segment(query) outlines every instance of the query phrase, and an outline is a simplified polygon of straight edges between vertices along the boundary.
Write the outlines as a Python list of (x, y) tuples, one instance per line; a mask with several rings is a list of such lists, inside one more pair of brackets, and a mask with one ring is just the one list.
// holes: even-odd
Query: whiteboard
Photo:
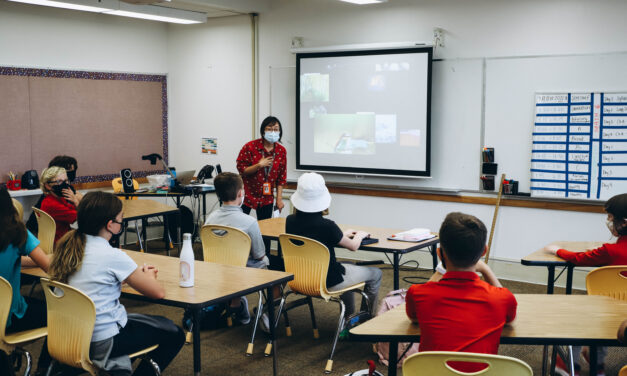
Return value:
[[(519, 192), (530, 192), (532, 136), (535, 112), (535, 94), (542, 92), (627, 92), (627, 74), (623, 73), (627, 63), (627, 53), (597, 55), (487, 58), (433, 61), (432, 99), (432, 178), (392, 178), (325, 174), (326, 181), (360, 185), (372, 185), (411, 189), (478, 190), (480, 186), (481, 147), (495, 147), (495, 161), (498, 165), (498, 175), (505, 173), (508, 178), (519, 181)], [(295, 107), (295, 67), (270, 67), (270, 113), (280, 118), (285, 126), (284, 143), (288, 151), (288, 180), (296, 181), (301, 172), (295, 170), (295, 141), (294, 137)]]
[(500, 59), (486, 59), (485, 118), (485, 145), (495, 148), (495, 159), (498, 164), (499, 174), (506, 173), (507, 177), (519, 181), (519, 191), (530, 192), (532, 137), (535, 113), (535, 93), (560, 93), (625, 92), (627, 88), (627, 74), (623, 73), (627, 65), (627, 53), (600, 55), (516, 58)]
[[(453, 190), (466, 189), (475, 190), (479, 185), (480, 147), (481, 141), (482, 61), (478, 59), (453, 61), (433, 61), (433, 70), (431, 128), (432, 136), (431, 143), (432, 147), (431, 164), (432, 174), (431, 178), (408, 178), (343, 175), (324, 173), (326, 181), (359, 185), (371, 185), (406, 188), (441, 189)], [(283, 144), (287, 147), (288, 161), (288, 180), (295, 181), (302, 172), (295, 170), (295, 74), (295, 67), (270, 67), (270, 107), (268, 113), (278, 117), (284, 126)], [(455, 103), (455, 110), (451, 109), (449, 103)]]

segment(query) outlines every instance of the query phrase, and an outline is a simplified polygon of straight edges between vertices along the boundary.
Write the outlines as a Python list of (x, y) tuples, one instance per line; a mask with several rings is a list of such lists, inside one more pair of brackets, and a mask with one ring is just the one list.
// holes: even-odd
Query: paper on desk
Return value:
[(420, 228), (416, 228), (406, 231), (402, 232), (389, 236), (387, 240), (394, 240), (412, 242), (417, 242), (433, 238), (435, 235), (431, 233), (430, 229)]

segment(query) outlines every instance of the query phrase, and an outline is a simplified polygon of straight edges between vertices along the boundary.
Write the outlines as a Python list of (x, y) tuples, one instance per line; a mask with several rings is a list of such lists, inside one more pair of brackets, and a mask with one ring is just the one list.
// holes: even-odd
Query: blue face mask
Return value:
[(272, 131), (270, 132), (266, 132), (264, 133), (264, 137), (268, 142), (273, 143), (279, 141), (280, 136), (280, 132), (276, 131)]

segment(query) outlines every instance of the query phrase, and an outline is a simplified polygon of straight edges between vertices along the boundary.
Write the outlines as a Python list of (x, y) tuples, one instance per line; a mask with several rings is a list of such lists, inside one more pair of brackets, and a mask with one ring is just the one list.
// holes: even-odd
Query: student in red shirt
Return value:
[[(406, 297), (406, 312), (411, 321), (418, 324), (421, 329), (421, 338), (419, 351), (452, 351), (497, 354), (501, 333), (505, 324), (512, 321), (516, 314), (517, 303), (512, 293), (503, 287), (488, 266), (479, 260), (487, 250), (486, 242), (487, 232), (485, 225), (474, 216), (455, 212), (447, 215), (439, 230), (440, 246), (437, 251), (446, 272), (439, 281), (430, 281), (424, 284), (411, 286)], [(472, 372), (482, 369), (483, 365), (463, 363), (455, 366), (461, 371)], [(477, 272), (482, 274), (486, 281), (480, 280)]]
[(42, 172), (40, 183), (41, 188), (45, 196), (41, 204), (41, 210), (47, 213), (54, 219), (56, 224), (55, 243), (66, 233), (70, 230), (70, 225), (76, 221), (77, 217), (77, 207), (81, 197), (75, 193), (74, 189), (69, 183), (65, 168), (54, 166), (46, 169)]
[[(618, 239), (615, 243), (607, 243), (598, 248), (589, 250), (585, 252), (573, 252), (563, 249), (556, 245), (549, 245), (545, 247), (546, 251), (556, 255), (572, 264), (579, 266), (596, 266), (619, 265), (627, 265), (627, 194), (621, 194), (612, 197), (605, 204), (605, 210), (607, 213), (607, 226), (611, 234)], [(598, 361), (597, 376), (604, 376), (604, 360), (607, 350), (603, 347), (597, 347)], [(580, 367), (577, 361), (581, 352), (581, 346), (573, 346), (573, 356), (575, 359), (575, 374), (578, 375)], [(556, 372), (561, 375), (567, 375), (566, 366), (562, 360), (558, 357), (556, 364)]]

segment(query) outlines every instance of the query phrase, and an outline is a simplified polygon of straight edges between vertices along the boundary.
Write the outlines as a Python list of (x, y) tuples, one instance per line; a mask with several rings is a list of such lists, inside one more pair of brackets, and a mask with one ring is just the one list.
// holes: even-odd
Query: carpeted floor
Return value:
[[(278, 330), (280, 335), (278, 347), (279, 375), (322, 375), (330, 351), (339, 309), (337, 304), (315, 299), (314, 304), (320, 335), (320, 339), (313, 339), (309, 312), (306, 306), (296, 308), (289, 313), (293, 335), (286, 338), (282, 322)], [(202, 375), (272, 375), (272, 357), (264, 357), (266, 338), (262, 333), (257, 336), (253, 356), (249, 357), (244, 356), (251, 332), (251, 325), (205, 331), (201, 332), (202, 348)], [(333, 375), (344, 375), (367, 367), (366, 361), (377, 357), (372, 351), (372, 344), (339, 340), (334, 360)], [(534, 369), (534, 374), (539, 375), (541, 370), (542, 346), (500, 345), (499, 354), (515, 357), (527, 362)], [(180, 324), (183, 313), (183, 309), (150, 304), (127, 299), (123, 299), (123, 303), (129, 312), (157, 314), (165, 316)], [(193, 375), (192, 346), (186, 345), (164, 373), (166, 375)], [(617, 375), (620, 368), (627, 363), (627, 348), (610, 348), (606, 362), (606, 375), (610, 376)], [(546, 286), (501, 280), (501, 282), (514, 293), (545, 293)], [(381, 267), (384, 274), (381, 289), (381, 297), (392, 289), (392, 267), (386, 265)], [(412, 282), (423, 282), (432, 274), (430, 270), (405, 269), (401, 271), (401, 277), (423, 277)], [(41, 346), (40, 341), (26, 347), (37, 360)], [(256, 304), (259, 295), (253, 294), (248, 296), (251, 311)], [(152, 241), (149, 246), (153, 250), (162, 249), (162, 243)], [(377, 369), (387, 375), (387, 368), (377, 363)], [(199, 244), (194, 245), (198, 257), (201, 253)], [(401, 287), (409, 287), (408, 283), (401, 281)], [(565, 292), (558, 288), (555, 293), (559, 294)], [(29, 293), (23, 290), (23, 294)]]

